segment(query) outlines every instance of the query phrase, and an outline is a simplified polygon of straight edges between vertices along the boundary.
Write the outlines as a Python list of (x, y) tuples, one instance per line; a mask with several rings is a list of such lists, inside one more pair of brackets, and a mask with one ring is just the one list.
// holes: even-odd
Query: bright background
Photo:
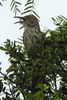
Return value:
[[(42, 31), (46, 26), (48, 29), (53, 29), (54, 27), (54, 25), (53, 25), (51, 17), (55, 17), (54, 18), (60, 15), (62, 15), (66, 17), (67, 17), (67, 0), (34, 0), (36, 1), (35, 5), (36, 4), (35, 10), (36, 8), (36, 12), (40, 17), (40, 26)], [(19, 27), (21, 26), (13, 24), (18, 20), (13, 18), (14, 16), (13, 12), (10, 11), (10, 4), (11, 0), (9, 1), (10, 0), (4, 1), (3, 6), (2, 8), (0, 5), (0, 46), (4, 44), (4, 41), (6, 41), (6, 39), (17, 40), (17, 38), (21, 36), (23, 34), (21, 29), (19, 32)], [(4, 52), (0, 50), (0, 60), (2, 63), (0, 66), (0, 68), (1, 66), (4, 73), (6, 69), (9, 65), (8, 58), (8, 56), (6, 56)], [(27, 0), (19, 0), (22, 4), (21, 8), (20, 6), (22, 13), (23, 11), (24, 5), (26, 1)]]

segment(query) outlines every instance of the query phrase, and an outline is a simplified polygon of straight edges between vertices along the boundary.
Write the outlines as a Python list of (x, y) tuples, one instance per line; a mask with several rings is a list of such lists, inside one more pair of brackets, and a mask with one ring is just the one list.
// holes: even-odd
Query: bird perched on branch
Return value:
[(28, 16), (20, 17), (15, 17), (17, 18), (21, 19), (20, 20), (18, 23), (22, 24), (24, 28), (23, 38), (23, 42), (26, 49), (28, 53), (29, 57), (34, 58), (38, 56), (41, 50), (41, 41), (40, 43), (41, 38), (39, 33), (41, 33), (39, 23), (37, 18), (33, 15), (26, 15)]

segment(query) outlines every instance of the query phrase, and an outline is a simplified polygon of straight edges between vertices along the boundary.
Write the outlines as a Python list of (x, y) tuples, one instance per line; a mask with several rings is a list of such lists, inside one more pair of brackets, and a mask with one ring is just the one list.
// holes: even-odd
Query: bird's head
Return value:
[(33, 15), (26, 15), (28, 16), (20, 17), (16, 16), (15, 18), (19, 18), (21, 20), (16, 23), (18, 23), (22, 24), (24, 28), (25, 27), (30, 27), (35, 28), (35, 27), (39, 29), (40, 29), (38, 19)]

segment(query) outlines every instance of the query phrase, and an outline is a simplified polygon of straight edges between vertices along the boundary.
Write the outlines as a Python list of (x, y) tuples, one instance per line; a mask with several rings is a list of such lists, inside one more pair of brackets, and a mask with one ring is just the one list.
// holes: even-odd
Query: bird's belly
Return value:
[(40, 53), (41, 49), (41, 47), (40, 42), (39, 42), (37, 37), (38, 37), (36, 34), (36, 32), (29, 31), (29, 33), (27, 30), (25, 33), (24, 31), (23, 38), (23, 42), (25, 47), (27, 51), (29, 56), (33, 58), (35, 58), (35, 56), (36, 56)]
[(35, 45), (36, 41), (36, 40), (34, 36), (35, 33), (28, 32), (30, 33), (26, 32), (23, 36), (23, 41), (25, 48), (29, 49), (28, 50)]

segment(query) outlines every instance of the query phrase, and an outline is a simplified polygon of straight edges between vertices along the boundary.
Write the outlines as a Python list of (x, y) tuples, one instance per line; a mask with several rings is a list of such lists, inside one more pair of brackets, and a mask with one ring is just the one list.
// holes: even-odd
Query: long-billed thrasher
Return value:
[(26, 49), (28, 53), (29, 57), (33, 58), (37, 58), (41, 50), (41, 45), (39, 33), (41, 33), (39, 23), (37, 18), (33, 15), (26, 15), (28, 16), (20, 17), (15, 17), (20, 19), (19, 23), (23, 25), (24, 29), (23, 38), (23, 42)]

